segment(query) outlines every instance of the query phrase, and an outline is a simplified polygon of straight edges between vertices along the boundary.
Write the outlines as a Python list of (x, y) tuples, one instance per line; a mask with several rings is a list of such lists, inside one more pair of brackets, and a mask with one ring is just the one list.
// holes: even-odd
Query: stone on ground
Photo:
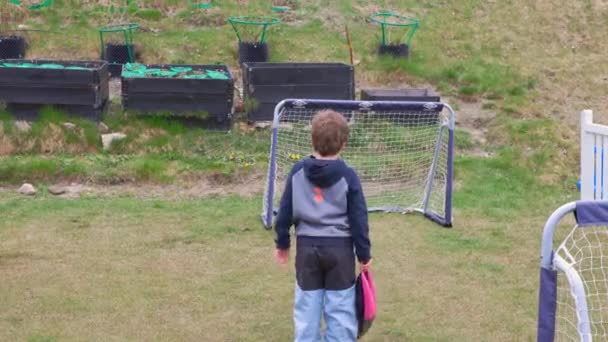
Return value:
[(65, 186), (59, 185), (55, 185), (48, 187), (49, 194), (50, 193), (54, 195), (61, 195), (66, 193), (67, 192), (67, 188)]
[(102, 140), (103, 149), (106, 150), (110, 148), (113, 142), (122, 140), (126, 138), (126, 134), (122, 133), (111, 133), (107, 134), (104, 134), (101, 136)]
[(21, 120), (17, 120), (14, 124), (16, 128), (19, 132), (28, 132), (31, 130), (31, 126), (27, 121)]
[(110, 130), (108, 126), (104, 123), (103, 122), (99, 122), (98, 127), (99, 132), (103, 134), (108, 133)]
[(63, 127), (69, 130), (74, 130), (76, 127), (76, 125), (70, 122), (65, 122), (64, 124), (63, 122)]
[(28, 183), (24, 183), (18, 190), (19, 193), (24, 195), (31, 196), (36, 195), (37, 191), (33, 185)]

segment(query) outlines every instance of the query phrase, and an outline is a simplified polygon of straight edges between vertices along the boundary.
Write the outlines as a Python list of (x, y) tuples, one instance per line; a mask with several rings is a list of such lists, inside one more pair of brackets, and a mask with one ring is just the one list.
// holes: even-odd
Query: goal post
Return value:
[(368, 205), (369, 211), (406, 213), (417, 212), (443, 226), (452, 227), (452, 195), (454, 132), (454, 112), (448, 104), (436, 102), (368, 101), (288, 99), (276, 105), (272, 127), (270, 157), (263, 203), (262, 221), (268, 230), (272, 227), (287, 175), (295, 163), (310, 155), (312, 151), (310, 124), (314, 114), (320, 110), (331, 109), (343, 114), (350, 127), (349, 139), (342, 157), (349, 166), (353, 167), (359, 176)]
[[(580, 201), (568, 203), (555, 210), (546, 222), (543, 233), (542, 242), (537, 334), (537, 342), (568, 341), (603, 341), (608, 339), (608, 266), (604, 259), (608, 257), (608, 201)], [(568, 223), (567, 218), (572, 213), (575, 221), (574, 227)], [(557, 239), (555, 235), (566, 236), (562, 239)], [(565, 226), (570, 230), (560, 231)]]

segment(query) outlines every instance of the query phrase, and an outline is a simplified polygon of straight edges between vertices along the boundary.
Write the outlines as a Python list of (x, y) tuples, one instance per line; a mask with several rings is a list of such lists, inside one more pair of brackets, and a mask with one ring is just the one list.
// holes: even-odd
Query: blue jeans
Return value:
[[(296, 275), (297, 281), (295, 289), (294, 314), (295, 335), (294, 340), (298, 342), (356, 342), (358, 332), (358, 323), (355, 310), (355, 258), (351, 239), (338, 240), (308, 239), (299, 237), (297, 245), (296, 258)], [(324, 317), (326, 328), (323, 335), (321, 329), (321, 322)]]
[[(343, 290), (326, 290), (322, 289), (309, 291), (304, 291), (296, 283), (295, 293), (294, 314), (295, 334), (294, 341), (299, 342), (318, 342), (322, 341), (329, 342), (353, 342), (357, 340), (358, 326), (355, 310), (355, 289), (354, 285), (350, 288)], [(321, 323), (322, 315), (324, 316), (326, 327), (323, 340), (321, 330)]]

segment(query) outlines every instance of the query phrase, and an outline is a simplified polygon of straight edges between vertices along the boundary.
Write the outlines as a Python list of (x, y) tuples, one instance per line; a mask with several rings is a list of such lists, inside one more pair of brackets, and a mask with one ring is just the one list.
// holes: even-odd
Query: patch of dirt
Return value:
[(474, 141), (480, 144), (486, 143), (486, 135), (489, 123), (495, 118), (496, 114), (493, 110), (483, 109), (481, 102), (475, 102), (463, 101), (452, 98), (447, 98), (443, 100), (457, 109), (454, 109), (455, 115), (456, 127), (464, 130), (471, 134)]
[(121, 83), (121, 79), (119, 78), (111, 78), (109, 82), (109, 100), (112, 102), (120, 103), (121, 101), (122, 88)]
[(88, 185), (83, 187), (82, 194), (106, 197), (127, 196), (145, 198), (180, 199), (192, 199), (203, 198), (213, 196), (236, 195), (244, 197), (251, 198), (262, 193), (264, 188), (264, 181), (263, 177), (256, 177), (252, 179), (248, 177), (245, 179), (232, 182), (215, 182), (211, 179), (204, 179), (191, 184), (149, 185), (151, 184), (129, 184), (104, 186), (100, 185)]
[[(235, 179), (232, 178), (228, 179), (219, 175), (191, 181), (185, 181), (162, 185), (150, 184), (126, 183), (115, 185), (105, 185), (89, 183), (85, 184), (81, 184), (73, 183), (68, 185), (64, 185), (65, 193), (55, 196), (59, 198), (79, 198), (83, 196), (106, 197), (119, 197), (123, 196), (141, 198), (161, 198), (166, 200), (191, 199), (195, 199), (215, 196), (236, 195), (247, 198), (252, 198), (258, 196), (263, 192), (265, 184), (265, 175), (260, 173), (250, 175), (242, 176)], [(0, 193), (17, 192), (12, 188), (4, 188), (0, 187)]]

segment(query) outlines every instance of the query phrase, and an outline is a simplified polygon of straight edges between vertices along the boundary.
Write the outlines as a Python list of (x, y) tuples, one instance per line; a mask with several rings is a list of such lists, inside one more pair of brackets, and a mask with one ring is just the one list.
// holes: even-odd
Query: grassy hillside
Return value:
[[(412, 86), (433, 86), (458, 109), (457, 120), (463, 135), (471, 136), (472, 152), (483, 150), (499, 155), (506, 149), (518, 161), (543, 174), (548, 181), (567, 180), (577, 169), (577, 116), (582, 108), (594, 108), (602, 119), (601, 105), (606, 102), (607, 63), (604, 57), (608, 51), (605, 27), (608, 19), (603, 15), (606, 5), (592, 0), (565, 4), (549, 1), (528, 2), (515, 0), (498, 2), (466, 1), (438, 3), (434, 1), (251, 1), (215, 1), (213, 9), (201, 10), (190, 1), (76, 1), (57, 0), (51, 7), (39, 10), (28, 10), (2, 2), (2, 30), (23, 30), (30, 43), (29, 56), (66, 59), (97, 58), (100, 52), (97, 27), (113, 23), (136, 22), (142, 26), (135, 39), (141, 50), (141, 61), (151, 63), (226, 63), (238, 79), (240, 71), (237, 65), (236, 36), (225, 20), (233, 15), (279, 15), (284, 23), (270, 31), (269, 40), (274, 61), (349, 61), (343, 26), (348, 25), (353, 41), (358, 87), (373, 86), (395, 87)], [(411, 59), (407, 61), (378, 57), (374, 51), (379, 38), (379, 28), (367, 18), (372, 12), (387, 9), (420, 18), (421, 26), (412, 43)], [(157, 125), (156, 133), (126, 149), (122, 147), (121, 153), (163, 149), (189, 154), (176, 146), (182, 138)], [(65, 154), (99, 150), (98, 142), (84, 135), (76, 147), (54, 149), (50, 152)], [(47, 152), (37, 144), (14, 143), (28, 139), (4, 137), (20, 148), (5, 148), (2, 154)], [(123, 117), (119, 109), (114, 109), (107, 121), (121, 121), (116, 127), (142, 126)], [(287, 4), (296, 10), (285, 14), (272, 13), (271, 6)], [(9, 137), (11, 129), (4, 128), (4, 135)]]
[[(358, 86), (433, 86), (458, 109), (458, 125), (473, 138), (473, 151), (483, 150), (500, 155), (506, 145), (515, 162), (525, 164), (550, 181), (564, 180), (577, 170), (577, 113), (584, 108), (594, 108), (599, 113), (607, 97), (604, 91), (608, 79), (605, 55), (608, 49), (603, 28), (607, 22), (602, 2), (589, 0), (557, 6), (552, 1), (527, 2), (518, 0), (494, 2), (468, 0), (459, 2), (411, 1), (216, 1), (212, 9), (199, 9), (191, 1), (78, 1), (56, 0), (51, 7), (34, 11), (16, 7), (5, 2), (1, 4), (3, 30), (17, 29), (25, 31), (30, 43), (29, 56), (68, 59), (98, 58), (100, 52), (97, 28), (111, 23), (138, 22), (142, 28), (134, 38), (141, 50), (141, 61), (148, 63), (227, 63), (238, 79), (236, 37), (225, 18), (235, 15), (280, 15), (284, 22), (269, 33), (273, 61), (349, 61), (343, 26), (348, 25), (353, 41)], [(390, 10), (419, 18), (422, 26), (412, 41), (411, 59), (407, 61), (377, 57), (374, 51), (379, 38), (379, 27), (368, 19), (370, 14), (380, 10)], [(148, 134), (152, 142), (142, 141), (121, 153), (134, 153), (151, 145), (181, 153), (179, 139), (158, 137), (160, 134)], [(119, 126), (137, 132), (143, 126), (115, 109), (107, 120), (121, 121)], [(55, 153), (68, 153), (99, 150), (98, 142), (82, 138), (78, 148), (59, 148)], [(36, 144), (15, 144), (16, 139), (4, 137), (19, 147), (3, 154), (47, 152)], [(285, 14), (273, 14), (270, 7), (288, 3), (297, 9)]]

